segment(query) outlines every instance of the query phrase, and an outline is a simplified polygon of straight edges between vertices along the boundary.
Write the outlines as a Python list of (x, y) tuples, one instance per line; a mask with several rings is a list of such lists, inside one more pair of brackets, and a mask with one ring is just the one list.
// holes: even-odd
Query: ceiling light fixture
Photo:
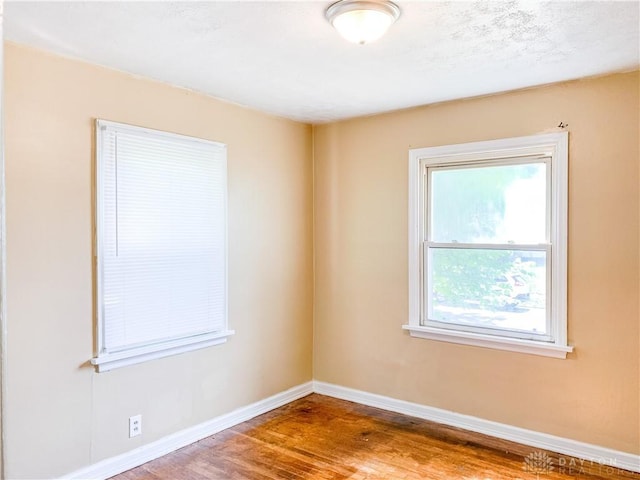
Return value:
[(399, 17), (401, 11), (397, 5), (387, 0), (341, 0), (328, 7), (325, 14), (326, 18), (343, 37), (349, 41), (360, 44), (372, 42), (380, 38)]

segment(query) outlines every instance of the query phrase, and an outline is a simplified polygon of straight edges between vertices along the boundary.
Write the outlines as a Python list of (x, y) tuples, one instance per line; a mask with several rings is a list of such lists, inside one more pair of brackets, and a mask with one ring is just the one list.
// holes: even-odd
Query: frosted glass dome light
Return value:
[(326, 18), (343, 37), (349, 41), (360, 44), (370, 43), (380, 38), (398, 18), (400, 14), (400, 8), (390, 1), (382, 0), (378, 1), (372, 0), (342, 0), (331, 5), (326, 11)]

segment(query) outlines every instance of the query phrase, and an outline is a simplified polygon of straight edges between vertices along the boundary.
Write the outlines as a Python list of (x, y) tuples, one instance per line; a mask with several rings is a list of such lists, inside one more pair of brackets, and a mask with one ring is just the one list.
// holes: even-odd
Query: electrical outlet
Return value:
[(129, 418), (129, 438), (134, 437), (140, 435), (142, 432), (142, 415), (138, 414)]

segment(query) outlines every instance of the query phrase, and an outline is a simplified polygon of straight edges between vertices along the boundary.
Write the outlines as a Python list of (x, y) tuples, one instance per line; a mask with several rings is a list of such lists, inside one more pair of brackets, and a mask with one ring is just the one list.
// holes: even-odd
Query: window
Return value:
[(517, 138), (410, 150), (409, 163), (409, 234), (410, 312), (408, 325), (403, 326), (415, 337), (564, 358), (574, 348), (567, 345), (566, 297), (568, 133), (562, 132)]
[(99, 120), (96, 125), (97, 177), (96, 201), (97, 309), (97, 355), (91, 361), (101, 371), (221, 343), (234, 332), (227, 329), (226, 148), (224, 144)]

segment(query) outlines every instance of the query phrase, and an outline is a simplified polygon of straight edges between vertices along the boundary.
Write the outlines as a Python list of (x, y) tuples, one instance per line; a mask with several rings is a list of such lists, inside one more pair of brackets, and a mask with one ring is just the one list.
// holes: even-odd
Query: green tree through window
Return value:
[[(533, 239), (510, 238), (507, 215), (507, 204), (510, 190), (525, 182), (540, 178), (539, 187), (542, 194), (540, 200), (544, 201), (544, 163), (463, 168), (434, 169), (431, 180), (432, 207), (431, 212), (432, 240), (436, 242), (474, 244), (505, 244), (529, 242)], [(507, 307), (516, 305), (519, 301), (513, 293), (513, 283), (522, 282), (531, 283), (533, 262), (527, 261), (527, 252), (496, 249), (433, 248), (429, 259), (432, 268), (433, 292), (435, 300), (452, 305), (474, 304), (484, 308)], [(544, 210), (544, 204), (529, 204), (530, 210)], [(544, 223), (538, 229), (544, 237)]]

